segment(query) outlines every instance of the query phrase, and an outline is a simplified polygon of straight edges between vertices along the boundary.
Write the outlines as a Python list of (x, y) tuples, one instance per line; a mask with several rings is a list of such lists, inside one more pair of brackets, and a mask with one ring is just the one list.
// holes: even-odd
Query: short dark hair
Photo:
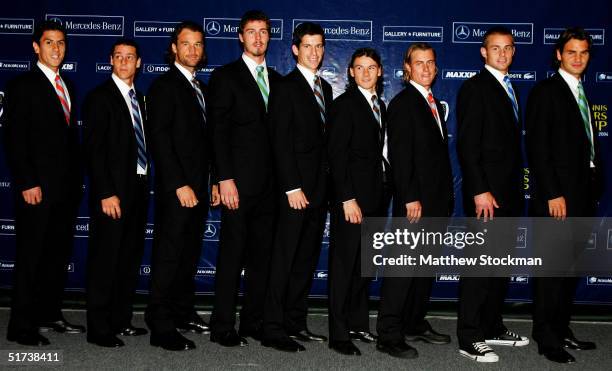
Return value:
[(140, 54), (139, 47), (135, 40), (131, 39), (132, 38), (121, 37), (116, 40), (113, 44), (110, 50), (110, 54), (111, 58), (114, 54), (116, 46), (124, 45), (134, 47), (135, 49), (136, 54), (137, 58), (140, 58)]
[[(347, 68), (348, 88), (355, 87), (357, 86), (354, 77), (351, 76), (350, 71), (356, 59), (360, 57), (368, 57), (374, 60), (378, 64), (381, 69), (383, 68), (382, 61), (379, 53), (375, 49), (369, 47), (359, 48), (355, 50), (351, 57), (350, 62)], [(376, 90), (379, 95), (382, 93), (383, 81), (383, 74), (378, 78), (377, 83)]]
[(512, 43), (514, 46), (514, 37), (511, 31), (511, 30), (506, 27), (500, 26), (495, 26), (487, 30), (483, 37), (482, 44), (481, 46), (486, 48), (488, 41), (489, 37), (493, 35), (506, 35), (511, 37), (512, 39)]
[[(166, 63), (170, 64), (174, 63), (176, 56), (172, 49), (172, 45), (174, 44), (176, 45), (178, 41), (178, 37), (183, 30), (187, 29), (194, 32), (198, 32), (202, 34), (203, 42), (205, 39), (205, 33), (202, 25), (192, 21), (187, 20), (179, 23), (176, 27), (174, 31), (171, 35), (171, 39), (166, 52)], [(205, 58), (205, 53), (204, 56), (201, 63), (203, 63)]]
[(47, 31), (57, 31), (61, 32), (66, 39), (66, 30), (64, 26), (59, 21), (55, 20), (43, 20), (38, 22), (33, 33), (32, 37), (32, 41), (39, 44), (43, 34)]
[(553, 65), (555, 68), (559, 68), (560, 64), (556, 56), (557, 52), (562, 53), (565, 45), (572, 39), (587, 41), (588, 45), (588, 49), (590, 52), (593, 43), (592, 38), (588, 32), (582, 28), (578, 27), (571, 27), (564, 30), (560, 35), (555, 44), (553, 55)]
[(403, 74), (404, 81), (408, 81), (410, 77), (405, 67), (406, 64), (410, 64), (411, 60), (412, 54), (415, 50), (419, 50), (423, 51), (432, 50), (435, 60), (436, 58), (436, 52), (434, 48), (428, 43), (424, 42), (417, 42), (410, 45), (404, 54), (403, 65), (402, 64)]
[(292, 44), (299, 48), (303, 37), (306, 35), (321, 35), (322, 37), (323, 45), (325, 45), (325, 36), (323, 28), (318, 24), (311, 22), (303, 22), (298, 25), (294, 30), (292, 40)]
[(240, 21), (239, 30), (239, 34), (243, 34), (246, 24), (253, 21), (262, 21), (266, 23), (266, 27), (269, 33), (271, 30), (271, 26), (270, 19), (263, 11), (259, 10), (250, 10), (245, 12), (242, 17)]

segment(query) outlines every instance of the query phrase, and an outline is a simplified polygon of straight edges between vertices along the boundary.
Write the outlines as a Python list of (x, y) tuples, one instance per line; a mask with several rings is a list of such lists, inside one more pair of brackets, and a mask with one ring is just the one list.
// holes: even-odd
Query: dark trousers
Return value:
[(242, 268), (245, 268), (243, 305), (240, 314), (240, 329), (247, 330), (259, 329), (263, 321), (264, 303), (269, 273), (270, 259), (274, 237), (276, 210), (276, 199), (270, 187), (268, 191), (256, 197), (241, 196), (239, 208), (235, 210), (222, 209), (220, 239), (216, 267), (214, 307), (211, 318), (211, 331), (218, 334), (233, 330), (235, 325), (237, 300)]
[(103, 213), (101, 209), (100, 200), (93, 200), (90, 209), (92, 213), (90, 224), (90, 235), (88, 253), (87, 300), (87, 315), (88, 331), (90, 335), (104, 335), (113, 334), (123, 328), (131, 325), (133, 300), (140, 265), (143, 253), (147, 211), (148, 192), (146, 179), (141, 179), (133, 193), (134, 198), (129, 205), (124, 199), (120, 205), (122, 214), (120, 219), (115, 220)]
[(77, 200), (64, 199), (53, 202), (43, 190), (43, 200), (38, 206), (27, 205), (19, 194), (16, 204), (16, 254), (13, 295), (8, 331), (13, 332), (37, 331), (39, 323), (43, 321), (55, 321), (63, 318), (61, 311), (62, 301), (68, 263), (73, 249), (74, 224), (76, 216)]
[(195, 285), (194, 278), (201, 253), (203, 243), (202, 238), (208, 207), (208, 197), (206, 193), (198, 194), (199, 204), (192, 208), (182, 207), (174, 191), (159, 195), (156, 199), (155, 232), (151, 263), (151, 286), (149, 303), (145, 315), (145, 319), (152, 332), (159, 333), (174, 331), (177, 322), (189, 321), (198, 318), (194, 308), (195, 300)]
[(537, 277), (533, 279), (533, 304), (534, 308), (533, 317), (533, 325), (532, 334), (534, 339), (538, 344), (540, 348), (549, 349), (559, 348), (563, 346), (563, 339), (572, 334), (569, 326), (571, 315), (571, 310), (578, 281), (577, 277), (565, 277), (545, 278)]
[(307, 328), (307, 301), (311, 286), (314, 272), (320, 255), (322, 236), (325, 225), (326, 210), (322, 207), (303, 210), (296, 210), (289, 207), (286, 196), (280, 203), (280, 209), (273, 252), (271, 261), (269, 282), (266, 296), (263, 331), (266, 338), (276, 338), (286, 336), (288, 332), (298, 332)]

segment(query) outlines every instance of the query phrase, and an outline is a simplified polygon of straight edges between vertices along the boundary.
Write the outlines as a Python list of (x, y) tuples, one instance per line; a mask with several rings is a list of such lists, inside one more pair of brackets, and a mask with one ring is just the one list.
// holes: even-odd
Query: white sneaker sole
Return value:
[(493, 363), (498, 362), (499, 358), (497, 354), (493, 353), (487, 353), (485, 356), (475, 355), (463, 350), (459, 350), (460, 355), (477, 362), (486, 363)]
[(488, 345), (507, 346), (516, 347), (520, 347), (528, 345), (530, 343), (529, 339), (524, 338), (526, 339), (516, 340), (517, 341), (504, 340), (490, 339), (484, 341)]

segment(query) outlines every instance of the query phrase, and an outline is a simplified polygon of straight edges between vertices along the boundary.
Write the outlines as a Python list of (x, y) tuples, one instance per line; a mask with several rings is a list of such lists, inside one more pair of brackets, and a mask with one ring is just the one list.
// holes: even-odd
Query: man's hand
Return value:
[(565, 198), (562, 196), (554, 199), (548, 200), (548, 204), (549, 212), (550, 216), (558, 220), (565, 220), (567, 215), (566, 204)]
[(356, 200), (351, 200), (343, 202), (343, 209), (346, 221), (355, 224), (361, 224), (362, 220), (362, 213), (360, 208)]
[(25, 202), (30, 205), (37, 205), (41, 203), (42, 201), (42, 190), (40, 186), (38, 186), (22, 191), (22, 195), (24, 199)]
[(176, 190), (176, 194), (181, 205), (181, 206), (191, 208), (196, 206), (199, 202), (194, 192), (190, 186), (186, 185), (177, 189)]
[(474, 196), (475, 208), (476, 216), (478, 220), (482, 214), (485, 222), (489, 219), (493, 219), (494, 215), (494, 209), (499, 207), (493, 195), (489, 192), (485, 192)]
[(290, 207), (293, 209), (299, 210), (306, 209), (309, 202), (301, 189), (297, 190), (287, 194), (288, 202)]
[(112, 196), (101, 200), (101, 205), (103, 213), (108, 216), (115, 220), (121, 218), (120, 198), (114, 195)]
[(230, 179), (219, 182), (220, 190), (221, 201), (228, 209), (233, 210), (238, 209), (239, 205), (239, 197), (237, 188), (233, 179)]
[(220, 198), (219, 188), (218, 184), (213, 184), (211, 187), (210, 206), (214, 207), (218, 206), (221, 202), (221, 196)]
[(412, 223), (418, 222), (421, 217), (422, 213), (422, 207), (420, 201), (414, 201), (405, 204), (406, 208), (406, 216), (411, 224)]

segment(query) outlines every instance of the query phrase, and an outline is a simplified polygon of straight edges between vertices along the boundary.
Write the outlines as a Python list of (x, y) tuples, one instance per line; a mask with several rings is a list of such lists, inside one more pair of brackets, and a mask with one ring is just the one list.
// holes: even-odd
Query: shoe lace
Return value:
[(484, 342), (476, 342), (471, 344), (473, 345), (473, 346), (476, 351), (480, 353), (490, 352), (494, 351)]

